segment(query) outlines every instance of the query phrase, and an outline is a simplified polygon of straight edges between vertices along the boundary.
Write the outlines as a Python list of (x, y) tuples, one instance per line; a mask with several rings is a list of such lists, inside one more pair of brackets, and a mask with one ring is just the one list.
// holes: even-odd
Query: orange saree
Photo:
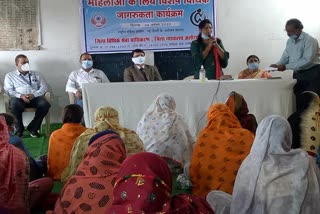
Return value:
[(74, 123), (64, 123), (62, 128), (55, 131), (51, 134), (49, 142), (48, 153), (48, 176), (56, 180), (60, 180), (62, 171), (68, 166), (70, 158), (70, 154), (76, 139), (78, 137), (87, 129), (80, 124)]
[(199, 196), (206, 196), (211, 190), (219, 190), (231, 194), (232, 192), (236, 176), (241, 163), (249, 153), (255, 136), (248, 130), (241, 128), (240, 122), (227, 106), (223, 104), (215, 104), (208, 109), (208, 121), (207, 125), (200, 133), (193, 151), (190, 169), (190, 174), (193, 185), (193, 194)]

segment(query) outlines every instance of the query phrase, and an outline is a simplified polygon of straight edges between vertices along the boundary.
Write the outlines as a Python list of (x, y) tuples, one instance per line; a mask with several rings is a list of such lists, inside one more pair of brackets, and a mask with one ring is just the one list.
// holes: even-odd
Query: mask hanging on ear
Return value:
[(202, 39), (207, 40), (210, 38), (209, 36), (203, 33), (201, 33), (201, 35)]

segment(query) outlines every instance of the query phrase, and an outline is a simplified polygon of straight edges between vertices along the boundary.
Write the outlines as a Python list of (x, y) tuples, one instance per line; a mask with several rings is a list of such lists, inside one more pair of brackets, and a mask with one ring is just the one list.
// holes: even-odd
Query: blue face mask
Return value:
[(254, 70), (259, 68), (259, 63), (255, 62), (253, 63), (248, 63), (248, 67), (250, 70)]
[(86, 60), (82, 61), (82, 65), (81, 63), (82, 68), (87, 69), (91, 68), (93, 65), (93, 61), (91, 60)]
[(299, 37), (298, 36), (294, 34), (295, 35), (290, 35), (289, 38), (295, 40)]
[(201, 35), (202, 39), (207, 40), (210, 38), (210, 37), (205, 34), (201, 33)]

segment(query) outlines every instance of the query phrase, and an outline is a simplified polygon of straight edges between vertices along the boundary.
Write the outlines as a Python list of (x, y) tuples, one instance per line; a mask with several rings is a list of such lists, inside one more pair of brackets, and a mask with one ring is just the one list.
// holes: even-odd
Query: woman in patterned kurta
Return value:
[(59, 198), (56, 203), (54, 213), (62, 213), (69, 214), (74, 213), (78, 214), (85, 213), (98, 213), (96, 214), (104, 213), (107, 208), (111, 206), (112, 196), (112, 192), (120, 166), (126, 156), (125, 148), (119, 135), (112, 131), (108, 130), (94, 135), (89, 142), (89, 145), (83, 159), (76, 172), (66, 184), (63, 189)]
[(200, 133), (193, 152), (190, 168), (190, 175), (193, 185), (193, 195), (206, 196), (209, 191), (216, 190), (220, 190), (231, 194), (233, 189), (235, 179), (241, 163), (248, 154), (254, 139), (254, 134), (245, 129), (241, 128), (240, 122), (227, 106), (223, 104), (215, 104), (208, 109), (208, 124)]
[(95, 127), (91, 129), (87, 129), (84, 133), (82, 133), (76, 141), (73, 147), (70, 157), (70, 161), (68, 166), (63, 172), (61, 176), (62, 182), (67, 182), (77, 169), (78, 166), (82, 160), (88, 146), (88, 142), (93, 135), (99, 132), (109, 129), (114, 131), (119, 134), (122, 139), (124, 143), (127, 154), (135, 153), (143, 151), (143, 144), (137, 134), (133, 131), (120, 126), (118, 112), (114, 108), (110, 107), (101, 107), (96, 110), (94, 117), (95, 119)]
[(175, 101), (173, 97), (167, 94), (160, 94), (155, 100), (147, 110), (142, 117), (138, 124), (137, 133), (143, 142), (144, 144), (145, 151), (152, 152), (160, 155), (166, 157), (171, 158), (183, 164), (190, 162), (194, 141), (187, 125), (180, 114), (175, 111), (176, 105)]
[(317, 150), (320, 145), (320, 101), (319, 97), (316, 93), (309, 91), (305, 91), (298, 96), (300, 103), (297, 103), (297, 110), (293, 114), (289, 116), (288, 121), (291, 127), (293, 136), (292, 148), (296, 149), (297, 148), (301, 148), (308, 152), (311, 156), (315, 157), (317, 154)]
[(83, 117), (83, 111), (80, 106), (75, 104), (70, 104), (72, 105), (67, 105), (64, 109), (62, 116), (63, 124), (62, 128), (55, 131), (51, 134), (49, 142), (48, 151), (48, 163), (47, 161), (48, 169), (48, 173), (47, 171), (48, 176), (55, 180), (60, 180), (62, 171), (67, 167), (70, 159), (70, 154), (74, 143), (77, 137), (87, 129), (82, 125), (81, 126), (81, 121)]

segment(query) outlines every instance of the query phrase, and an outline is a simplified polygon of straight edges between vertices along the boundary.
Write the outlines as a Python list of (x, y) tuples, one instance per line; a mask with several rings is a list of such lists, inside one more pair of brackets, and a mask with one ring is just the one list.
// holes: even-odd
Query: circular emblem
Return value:
[(97, 28), (101, 28), (104, 27), (107, 22), (106, 18), (102, 15), (99, 14), (94, 16), (91, 19), (91, 24)]
[(200, 22), (204, 20), (205, 18), (206, 20), (208, 16), (207, 15), (203, 10), (199, 8), (200, 9), (195, 10), (197, 11), (192, 12), (190, 16), (190, 20), (193, 25), (198, 26)]

